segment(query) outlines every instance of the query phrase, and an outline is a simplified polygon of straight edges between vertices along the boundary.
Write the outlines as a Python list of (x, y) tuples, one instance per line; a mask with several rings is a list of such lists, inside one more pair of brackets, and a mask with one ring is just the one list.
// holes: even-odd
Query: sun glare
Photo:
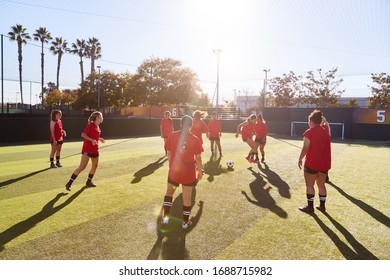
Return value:
[(224, 48), (232, 35), (238, 32), (238, 31), (242, 25), (244, 19), (243, 14), (246, 8), (246, 1), (212, 0), (199, 0), (195, 1), (191, 1), (191, 12), (194, 17), (194, 26), (205, 31), (205, 38), (213, 48)]

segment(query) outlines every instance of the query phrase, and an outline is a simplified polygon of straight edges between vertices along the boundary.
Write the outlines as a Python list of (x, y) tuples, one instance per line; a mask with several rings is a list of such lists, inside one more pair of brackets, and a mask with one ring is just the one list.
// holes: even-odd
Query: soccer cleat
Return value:
[(50, 168), (58, 168), (56, 167), (58, 166), (53, 163), (51, 163)]
[(253, 162), (253, 158), (249, 156), (248, 156), (246, 157), (245, 157), (249, 163), (252, 163)]
[(60, 168), (61, 167), (63, 166), (61, 165), (59, 161), (58, 163), (57, 161), (56, 166)]
[(168, 224), (169, 222), (169, 216), (164, 216), (161, 221), (162, 224)]
[(325, 206), (323, 206), (317, 205), (316, 208), (317, 209), (321, 211), (322, 212), (326, 212), (326, 210)]
[(254, 161), (254, 163), (258, 163), (259, 162), (259, 158), (256, 158)]
[(71, 184), (68, 182), (65, 186), (65, 187), (67, 191), (71, 191)]
[(95, 187), (98, 185), (94, 184), (91, 180), (89, 180), (86, 182), (86, 186), (89, 187)]
[(307, 206), (302, 206), (304, 207), (299, 207), (299, 210), (306, 213), (314, 213), (314, 208)]
[(186, 230), (186, 229), (190, 228), (188, 227), (192, 225), (192, 222), (190, 221), (186, 222), (183, 222), (182, 225), (182, 229)]
[(262, 157), (261, 162), (265, 162), (265, 159), (266, 158)]

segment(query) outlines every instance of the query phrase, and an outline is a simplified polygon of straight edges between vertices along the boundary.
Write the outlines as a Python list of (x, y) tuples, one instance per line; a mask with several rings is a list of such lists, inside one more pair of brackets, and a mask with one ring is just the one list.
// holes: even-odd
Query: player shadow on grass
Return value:
[(131, 182), (131, 184), (135, 184), (141, 181), (143, 177), (144, 177), (148, 176), (152, 174), (158, 169), (163, 166), (163, 164), (169, 159), (164, 156), (164, 157), (159, 158), (158, 160), (146, 166), (134, 173), (134, 178)]
[(280, 195), (285, 198), (291, 198), (290, 187), (287, 183), (287, 182), (282, 179), (278, 174), (270, 169), (268, 165), (264, 162), (264, 169), (262, 166), (260, 162), (259, 161), (258, 166), (261, 172), (265, 173), (265, 178), (267, 179), (269, 183), (277, 188)]
[[(186, 237), (196, 226), (199, 221), (203, 211), (203, 200), (198, 203), (199, 209), (195, 216), (191, 217), (192, 225), (186, 230), (182, 229), (182, 215), (183, 211), (182, 206), (182, 193), (174, 201), (170, 213), (170, 219), (167, 225), (161, 225), (162, 213), (162, 208), (156, 223), (157, 223), (157, 239), (148, 256), (147, 255), (147, 260), (156, 260), (160, 259), (165, 260), (190, 260), (190, 254), (186, 246)], [(193, 200), (192, 205), (195, 205), (195, 189), (194, 189), (192, 199)]]
[(215, 159), (213, 155), (212, 155), (207, 163), (206, 162), (203, 168), (204, 168), (204, 174), (206, 174), (208, 175), (207, 180), (210, 182), (214, 181), (214, 177), (217, 176), (221, 175), (222, 173), (226, 173), (228, 172), (224, 169), (222, 169), (221, 161), (222, 157), (219, 157), (214, 160)]
[(241, 192), (249, 202), (260, 207), (268, 209), (277, 215), (282, 218), (287, 218), (287, 212), (277, 205), (275, 200), (270, 194), (271, 186), (265, 189), (266, 183), (260, 173), (253, 171), (252, 166), (247, 169), (250, 170), (256, 179), (249, 184), (250, 189), (253, 196), (256, 200), (254, 200), (248, 196), (248, 194), (244, 191)]
[(86, 189), (90, 187), (85, 186), (76, 192), (72, 195), (65, 201), (59, 205), (54, 206), (57, 201), (63, 196), (69, 195), (63, 192), (58, 194), (50, 201), (43, 207), (41, 211), (28, 218), (27, 219), (16, 224), (4, 231), (0, 233), (0, 252), (6, 248), (3, 246), (19, 236), (27, 232), (38, 224), (56, 213), (61, 210), (68, 205), (82, 193)]
[[(378, 260), (378, 258), (361, 244), (347, 229), (330, 216), (328, 212), (322, 212), (330, 221), (341, 234), (342, 234), (349, 244), (349, 245), (342, 241), (335, 232), (331, 229), (314, 213), (310, 214), (318, 224), (325, 234), (327, 234), (343, 256), (348, 260)], [(322, 256), (318, 256), (320, 260)], [(352, 248), (349, 247), (352, 246)]]
[[(127, 142), (134, 140), (135, 139), (128, 139), (115, 143), (103, 145), (99, 147), (99, 150), (106, 149), (109, 147), (119, 145), (124, 143)], [(62, 156), (61, 158), (62, 160), (76, 156), (79, 156), (80, 154), (80, 152), (79, 152), (65, 156)]]
[(17, 178), (10, 179), (2, 182), (0, 182), (0, 188), (1, 188), (14, 183), (25, 179), (31, 177), (40, 173), (48, 170), (52, 168), (49, 167), (47, 168), (46, 168), (36, 171), (30, 173), (19, 177)]
[(386, 226), (390, 228), (390, 218), (388, 217), (378, 210), (359, 199), (356, 198), (348, 194), (343, 190), (339, 187), (333, 183), (329, 181), (328, 184), (335, 188), (338, 192), (349, 200), (364, 211), (375, 219), (379, 222)]

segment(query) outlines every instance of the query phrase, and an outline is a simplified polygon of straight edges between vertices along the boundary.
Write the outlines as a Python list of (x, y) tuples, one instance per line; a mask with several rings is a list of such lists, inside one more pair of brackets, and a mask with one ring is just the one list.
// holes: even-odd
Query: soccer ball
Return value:
[(234, 162), (232, 160), (228, 160), (226, 163), (226, 166), (229, 168), (233, 168), (234, 166)]

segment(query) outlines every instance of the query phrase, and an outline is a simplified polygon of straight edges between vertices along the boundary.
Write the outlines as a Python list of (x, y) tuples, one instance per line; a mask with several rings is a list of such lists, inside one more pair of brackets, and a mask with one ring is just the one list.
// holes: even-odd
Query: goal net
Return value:
[[(291, 136), (300, 136), (309, 128), (308, 123), (309, 122), (292, 121), (291, 124)], [(334, 139), (340, 139), (344, 140), (344, 123), (329, 123), (331, 132), (331, 137)]]

